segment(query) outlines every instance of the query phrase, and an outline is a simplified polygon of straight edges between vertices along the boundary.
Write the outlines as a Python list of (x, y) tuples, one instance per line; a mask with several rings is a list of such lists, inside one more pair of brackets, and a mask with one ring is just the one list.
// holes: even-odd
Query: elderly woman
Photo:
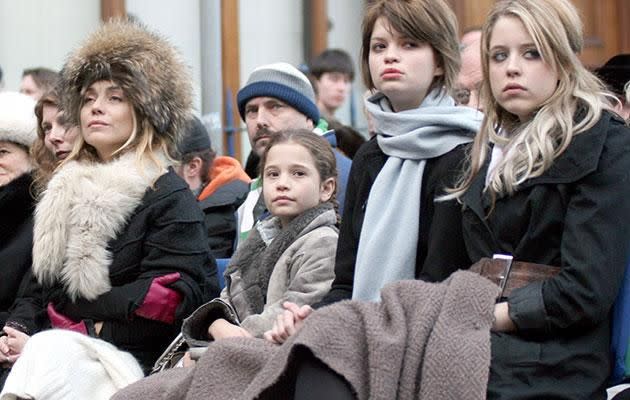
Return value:
[(28, 334), (38, 331), (42, 307), (36, 285), (32, 278), (31, 269), (32, 257), (33, 215), (34, 201), (30, 193), (32, 161), (29, 155), (29, 149), (35, 139), (36, 118), (33, 111), (35, 104), (31, 97), (13, 92), (2, 92), (0, 96), (0, 219), (1, 223), (0, 236), (0, 257), (2, 264), (0, 271), (0, 326), (5, 328), (0, 334), (0, 362), (6, 368), (0, 369), (0, 387), (2, 386), (10, 363), (11, 355), (6, 344), (7, 337), (5, 332), (13, 329)]

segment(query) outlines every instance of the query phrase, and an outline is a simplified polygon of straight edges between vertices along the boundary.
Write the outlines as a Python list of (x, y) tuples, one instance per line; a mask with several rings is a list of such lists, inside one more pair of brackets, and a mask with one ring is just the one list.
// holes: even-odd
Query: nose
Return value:
[(66, 129), (56, 124), (51, 128), (50, 135), (50, 141), (54, 143), (61, 143), (63, 140), (65, 133)]
[(521, 67), (520, 62), (518, 57), (513, 55), (510, 55), (507, 60), (506, 74), (507, 72), (508, 76), (516, 76), (520, 74), (521, 72)]
[(102, 114), (103, 112), (103, 101), (100, 96), (96, 98), (95, 98), (90, 105), (90, 112), (93, 114)]
[(286, 174), (280, 174), (280, 175), (276, 181), (276, 190), (281, 191), (285, 191), (289, 189), (289, 182), (288, 178)]
[(256, 117), (256, 124), (259, 130), (261, 128), (265, 128), (269, 127), (267, 112), (262, 106), (260, 109), (259, 107)]
[(397, 46), (393, 44), (389, 44), (391, 45), (388, 45), (385, 51), (385, 57), (384, 59), (386, 63), (391, 63), (399, 61), (399, 52)]

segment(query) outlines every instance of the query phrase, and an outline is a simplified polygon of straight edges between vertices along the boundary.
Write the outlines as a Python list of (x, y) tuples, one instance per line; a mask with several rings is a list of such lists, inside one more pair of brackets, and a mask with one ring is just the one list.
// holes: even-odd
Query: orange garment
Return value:
[(210, 181), (208, 185), (206, 185), (198, 197), (199, 201), (204, 200), (215, 192), (218, 188), (235, 180), (240, 180), (247, 183), (251, 182), (250, 177), (246, 174), (238, 160), (231, 157), (224, 156), (220, 156), (215, 158), (210, 168)]

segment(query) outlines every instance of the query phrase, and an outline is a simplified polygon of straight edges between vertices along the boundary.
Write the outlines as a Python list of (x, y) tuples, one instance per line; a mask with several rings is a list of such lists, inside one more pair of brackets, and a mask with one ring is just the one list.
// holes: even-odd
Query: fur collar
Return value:
[[(146, 161), (142, 166), (138, 166), (134, 151), (130, 152), (109, 163), (96, 163), (71, 161), (53, 176), (36, 208), (34, 228), (33, 261), (33, 271), (39, 282), (51, 285), (58, 281), (63, 285), (67, 294), (74, 300), (79, 297), (92, 300), (111, 289), (109, 274), (112, 256), (107, 243), (119, 235), (135, 209), (141, 202), (147, 190), (167, 169), (157, 167), (152, 161)], [(167, 165), (165, 157), (160, 157), (162, 164)]]

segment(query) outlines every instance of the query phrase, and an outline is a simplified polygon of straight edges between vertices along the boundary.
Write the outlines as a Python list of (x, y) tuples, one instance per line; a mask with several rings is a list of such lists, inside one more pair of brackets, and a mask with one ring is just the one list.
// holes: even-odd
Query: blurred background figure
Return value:
[(0, 391), (14, 361), (3, 345), (7, 339), (5, 335), (6, 329), (15, 329), (22, 333), (33, 334), (41, 327), (42, 306), (36, 301), (38, 288), (31, 278), (33, 223), (34, 200), (30, 193), (32, 161), (28, 151), (36, 137), (35, 129), (36, 121), (33, 111), (35, 104), (33, 100), (27, 96), (14, 92), (0, 92), (0, 222), (0, 256), (2, 260), (0, 271), (0, 362)]
[(50, 69), (42, 67), (36, 67), (38, 68), (25, 69), (23, 72), (19, 92), (32, 97), (36, 102), (47, 92), (54, 88), (55, 83), (58, 78), (58, 73)]
[(313, 85), (317, 98), (317, 105), (322, 117), (328, 121), (335, 119), (334, 113), (341, 107), (348, 97), (354, 77), (354, 68), (352, 60), (349, 54), (343, 50), (339, 49), (327, 49), (318, 55), (311, 63), (309, 67)]
[(2, 69), (0, 66), (0, 90), (2, 90), (4, 86), (3, 75)]
[(630, 104), (626, 97), (625, 88), (630, 80), (630, 54), (620, 54), (611, 58), (601, 67), (595, 70), (595, 72), (615, 95), (620, 102), (613, 104), (614, 110), (625, 120), (630, 119)]
[(460, 42), (461, 60), (461, 67), (455, 87), (454, 97), (458, 104), (467, 106), (472, 108), (479, 109), (479, 89), (481, 85), (482, 78), (480, 48), (481, 30), (478, 28), (472, 28), (463, 35)]
[(199, 206), (204, 213), (209, 246), (214, 258), (231, 258), (235, 246), (236, 232), (236, 211), (245, 199), (249, 191), (250, 179), (236, 159), (225, 156), (217, 156), (212, 147), (208, 132), (199, 118), (193, 117), (189, 122), (179, 149), (181, 159), (180, 164), (176, 169), (177, 174), (184, 179), (197, 199)]
[(73, 126), (67, 123), (63, 113), (59, 108), (59, 95), (56, 88), (44, 94), (35, 105), (35, 115), (37, 119), (37, 137), (31, 148), (31, 153), (36, 168), (33, 174), (34, 187), (36, 193), (41, 193), (45, 188), (52, 175), (60, 162), (67, 158), (71, 152), (79, 133), (79, 126)]

